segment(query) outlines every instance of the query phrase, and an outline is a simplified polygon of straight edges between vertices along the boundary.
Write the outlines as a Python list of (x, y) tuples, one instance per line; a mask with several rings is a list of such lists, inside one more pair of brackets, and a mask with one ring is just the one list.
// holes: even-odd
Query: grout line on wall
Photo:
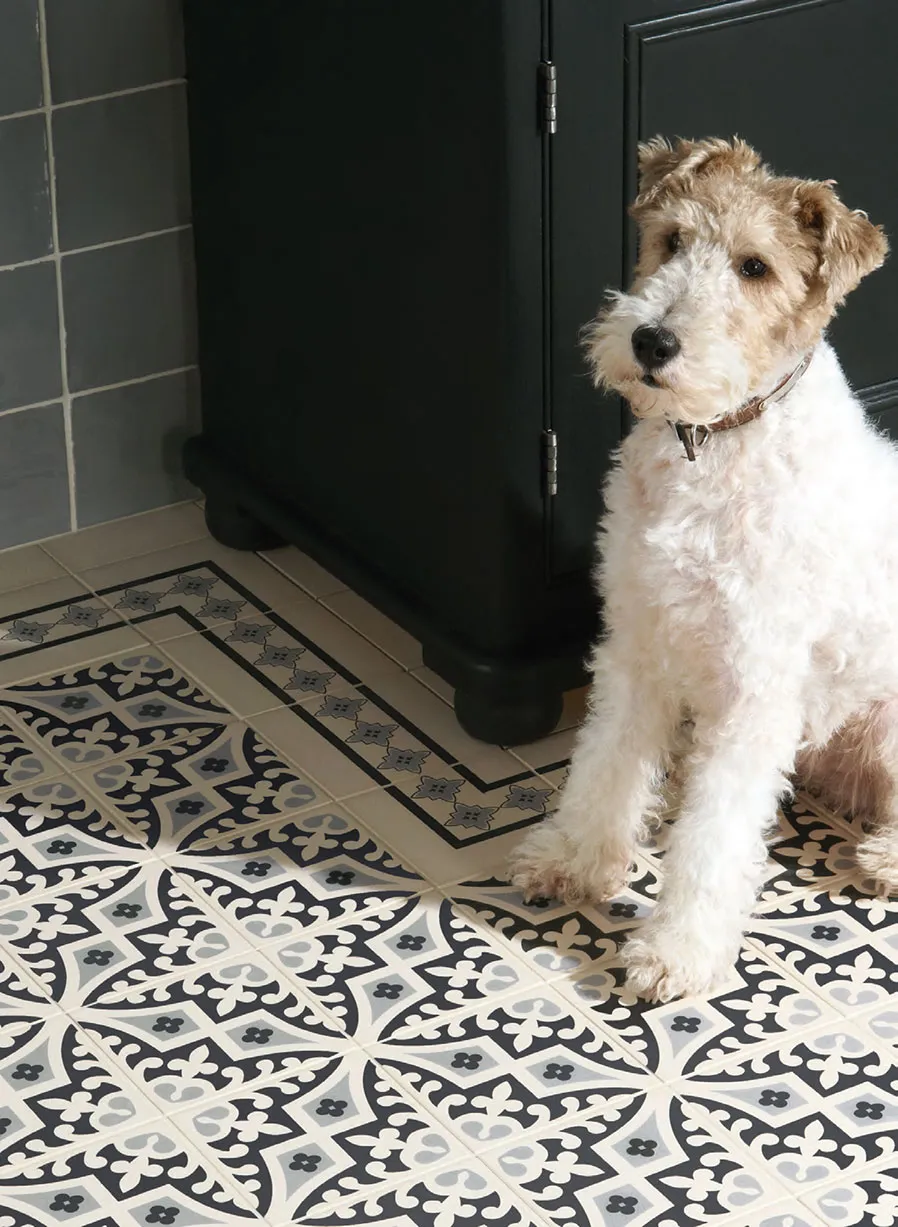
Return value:
[[(72, 401), (95, 394), (114, 390), (192, 371), (199, 369), (196, 363), (188, 365), (170, 369), (110, 384), (69, 392)], [(30, 410), (44, 408), (59, 404), (62, 396), (57, 396), (46, 400), (15, 406), (5, 409), (0, 409), (0, 418)]]
[(83, 105), (107, 100), (186, 84), (186, 80), (182, 77), (109, 92), (54, 104), (52, 102), (39, 107), (4, 114), (0, 114), (0, 123), (43, 114), (49, 110), (51, 113)]
[(60, 350), (62, 402), (65, 442), (71, 531), (77, 531), (76, 477), (71, 406), (68, 378), (67, 345), (57, 202), (55, 153), (51, 118), (52, 98), (47, 35), (46, 6), (45, 0), (38, 0), (38, 10), (43, 97), (46, 131), (50, 206), (53, 250), (52, 258), (55, 266)]
[(152, 381), (198, 369), (195, 363), (147, 375), (109, 384), (78, 391), (72, 393), (72, 398), (76, 399), (86, 396), (118, 389)]
[[(184, 223), (176, 226), (141, 233), (86, 246), (68, 249), (59, 253), (61, 258), (88, 253), (111, 247), (115, 247), (144, 240), (189, 230), (192, 228), (192, 223)], [(8, 265), (0, 265), (0, 273), (10, 272), (23, 268), (55, 261), (58, 257), (53, 252), (44, 256)]]

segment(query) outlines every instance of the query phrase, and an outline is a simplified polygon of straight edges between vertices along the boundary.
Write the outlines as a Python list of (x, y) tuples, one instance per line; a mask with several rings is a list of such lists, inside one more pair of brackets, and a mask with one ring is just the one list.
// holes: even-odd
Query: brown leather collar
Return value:
[(695, 449), (702, 446), (712, 434), (745, 425), (757, 419), (772, 404), (784, 398), (792, 389), (807, 369), (812, 359), (812, 352), (808, 352), (802, 359), (796, 368), (788, 375), (765, 397), (755, 397), (733, 412), (707, 425), (696, 425), (670, 421), (671, 426), (684, 446), (686, 456), (689, 461), (696, 461)]

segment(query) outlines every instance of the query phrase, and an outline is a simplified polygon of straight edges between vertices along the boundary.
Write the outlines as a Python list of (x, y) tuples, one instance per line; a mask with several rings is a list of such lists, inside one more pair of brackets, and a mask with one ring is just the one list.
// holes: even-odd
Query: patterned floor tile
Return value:
[(5, 1025), (0, 1037), (0, 1171), (35, 1163), (58, 1150), (83, 1146), (124, 1128), (153, 1120), (159, 1114), (144, 1096), (108, 1064), (101, 1051), (70, 1018), (45, 1002), (19, 1014), (15, 1026)]
[(119, 996), (135, 987), (182, 974), (194, 967), (245, 949), (247, 943), (210, 910), (203, 910), (171, 870), (153, 857), (119, 877), (106, 876), (35, 901), (26, 900), (0, 911), (0, 939), (53, 1000), (65, 1008), (97, 1003)]
[(717, 1129), (726, 1130), (735, 1145), (765, 1167), (779, 1182), (800, 1196), (812, 1187), (855, 1172), (894, 1150), (898, 1121), (898, 1060), (874, 1048), (862, 1029), (841, 1023), (824, 1027), (713, 1072), (695, 1074), (679, 1088), (683, 1099), (701, 1107)]
[(148, 855), (134, 831), (101, 806), (73, 777), (60, 776), (0, 794), (0, 908), (16, 900), (30, 899), (101, 876), (111, 881), (119, 879), (144, 862)]
[(836, 1013), (751, 947), (744, 948), (728, 983), (711, 998), (652, 1005), (627, 991), (620, 949), (635, 924), (650, 914), (660, 883), (653, 868), (644, 866), (642, 876), (617, 898), (601, 906), (575, 909), (547, 900), (524, 901), (514, 887), (498, 882), (468, 883), (451, 891), (460, 911), (493, 928), (519, 957), (530, 963), (538, 974), (552, 979), (553, 987), (587, 1012), (596, 1025), (617, 1036), (664, 1082), (726, 1059), (732, 1053), (815, 1024)]
[(402, 900), (353, 921), (266, 948), (269, 957), (318, 999), (358, 1043), (415, 1036), (451, 1012), (469, 1011), (481, 1004), (537, 982), (534, 975), (488, 935), (477, 931), (450, 901), (435, 892), (418, 898)]
[(822, 1223), (840, 1227), (894, 1227), (898, 1220), (898, 1163), (893, 1158), (852, 1179), (842, 1180), (807, 1196), (803, 1201), (819, 1218)]
[(205, 1148), (234, 1179), (258, 1212), (270, 1222), (301, 1221), (318, 1207), (331, 1205), (363, 1192), (370, 1198), (414, 1173), (420, 1175), (464, 1153), (447, 1131), (436, 1124), (361, 1051), (352, 1049), (320, 1069), (313, 1079), (287, 1078), (202, 1105), (173, 1118), (187, 1134), (201, 1139)]
[(898, 993), (898, 899), (890, 900), (861, 892), (863, 884), (856, 875), (829, 883), (825, 891), (788, 898), (774, 907), (766, 907), (752, 922), (749, 939), (771, 959), (785, 967), (843, 1014), (853, 1016), (857, 1011), (869, 1009), (874, 1003), (887, 1001)]
[(751, 1209), (782, 1197), (782, 1191), (760, 1168), (736, 1156), (718, 1138), (707, 1131), (689, 1105), (661, 1090), (640, 1095), (549, 1130), (535, 1130), (509, 1144), (484, 1153), (483, 1157), (512, 1189), (553, 1224), (589, 1227), (599, 1224), (617, 1227), (667, 1227), (694, 1222), (743, 1222)]
[(38, 743), (22, 730), (0, 723), (0, 790), (35, 784), (49, 777), (60, 774), (61, 768), (50, 755), (46, 753)]
[(586, 1019), (546, 985), (494, 1002), (488, 1002), (468, 1014), (434, 1021), (415, 1038), (395, 1037), (371, 1046), (370, 1053), (406, 1087), (427, 1103), (434, 1116), (456, 1131), (461, 1141), (479, 1153), (482, 1148), (522, 1137), (531, 1131), (584, 1113), (614, 1108), (655, 1082), (640, 1061), (591, 1027)]
[[(313, 1224), (329, 1227), (438, 1227), (466, 1227), (471, 1224), (493, 1227), (544, 1227), (545, 1220), (532, 1218), (529, 1212), (484, 1164), (470, 1156), (463, 1160), (420, 1172), (414, 1180), (383, 1190), (374, 1190), (363, 1197), (337, 1203), (318, 1202), (301, 1221), (300, 1227)], [(276, 1227), (293, 1227), (293, 1220), (281, 1220)]]
[(245, 723), (206, 726), (175, 743), (151, 748), (148, 753), (122, 757), (79, 775), (97, 795), (116, 808), (156, 851), (166, 853), (212, 843), (258, 826), (285, 820), (326, 799)]
[(19, 591), (0, 596), (0, 657), (32, 652), (43, 646), (80, 637), (85, 632), (92, 632), (119, 625), (122, 619), (86, 587), (71, 577), (66, 576)]
[(262, 1222), (231, 1184), (222, 1182), (220, 1174), (203, 1154), (169, 1122), (153, 1121), (96, 1141), (89, 1146), (12, 1177), (7, 1173), (0, 1174), (0, 1222), (5, 1227), (58, 1227), (62, 1222), (79, 1227), (251, 1227)]
[(182, 978), (135, 987), (124, 996), (71, 1012), (96, 1048), (106, 1052), (165, 1114), (202, 1103), (204, 1109), (216, 1097), (288, 1077), (311, 1093), (348, 1048), (344, 1033), (260, 955), (249, 952), (194, 971)]
[(293, 821), (226, 834), (213, 841), (200, 839), (164, 858), (191, 887), (255, 944), (299, 935), (387, 905), (394, 907), (426, 890), (427, 883), (376, 842), (346, 811), (333, 804), (300, 813)]
[(147, 649), (63, 673), (7, 687), (0, 692), (0, 704), (58, 761), (68, 769), (94, 764), (220, 727), (230, 715), (160, 656)]

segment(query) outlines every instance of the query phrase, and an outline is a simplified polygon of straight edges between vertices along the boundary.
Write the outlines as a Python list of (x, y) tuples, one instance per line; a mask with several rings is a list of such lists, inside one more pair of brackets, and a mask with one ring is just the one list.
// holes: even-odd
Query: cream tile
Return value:
[(374, 645), (365, 639), (324, 606), (313, 601), (298, 607), (296, 617), (290, 620), (293, 626), (319, 649), (338, 663), (346, 671), (366, 683), (372, 683), (384, 676), (402, 674), (402, 667)]
[(422, 667), (423, 663), (421, 643), (353, 591), (345, 591), (323, 599), (323, 603), (369, 640), (407, 669)]
[(346, 585), (319, 565), (307, 555), (292, 545), (265, 552), (262, 556), (315, 598), (322, 598), (346, 590)]
[(252, 726), (280, 752), (334, 798), (341, 799), (379, 787), (377, 773), (370, 775), (341, 749), (335, 747), (319, 730), (317, 723), (306, 711), (295, 708), (282, 708), (257, 715), (252, 719)]
[(65, 641), (34, 649), (22, 655), (0, 658), (0, 686), (11, 685), (47, 674), (70, 670), (97, 660), (115, 656), (125, 652), (148, 648), (148, 641), (134, 628), (124, 624), (120, 624), (107, 630), (75, 640)]
[(436, 886), (445, 887), (460, 881), (474, 881), (504, 876), (505, 864), (512, 849), (521, 836), (517, 830), (460, 846), (454, 846), (413, 813), (390, 791), (381, 789), (364, 793), (343, 801), (343, 805), (384, 844), (390, 847), (402, 862), (415, 869)]
[(38, 546), (26, 546), (0, 552), (0, 592), (6, 592), (42, 583), (66, 575), (65, 569)]
[(53, 558), (75, 573), (103, 564), (129, 558), (207, 535), (203, 513), (192, 503), (186, 503), (86, 529), (55, 538), (45, 543), (43, 547)]
[(560, 762), (569, 760), (572, 753), (577, 730), (573, 728), (566, 728), (536, 742), (510, 747), (511, 752), (524, 764), (537, 771), (550, 767)]
[(288, 703), (288, 699), (280, 697), (275, 687), (269, 688), (225, 654), (218, 645), (218, 641), (211, 636), (196, 634), (169, 639), (159, 649), (182, 670), (190, 675), (211, 695), (241, 718), (246, 718)]
[(379, 679), (372, 687), (379, 697), (398, 710), (409, 721), (440, 746), (448, 758), (461, 763), (486, 783), (490, 783), (521, 774), (522, 768), (520, 761), (507, 751), (475, 740), (466, 734), (447, 705), (415, 677), (406, 672)]
[[(183, 620), (179, 633), (188, 634), (197, 629), (232, 623), (263, 610), (275, 610), (287, 620), (294, 620), (302, 606), (312, 602), (292, 581), (254, 554), (227, 549), (208, 538), (203, 539), (85, 571), (82, 578), (124, 617), (133, 620), (147, 619), (145, 615), (171, 609), (184, 609), (192, 618)], [(144, 633), (159, 643), (162, 631), (154, 618), (142, 622)], [(165, 624), (165, 636), (171, 636), (178, 624), (168, 619)]]
[(415, 678), (440, 697), (446, 703), (452, 707), (454, 700), (454, 688), (436, 673), (427, 667), (412, 669), (412, 674)]

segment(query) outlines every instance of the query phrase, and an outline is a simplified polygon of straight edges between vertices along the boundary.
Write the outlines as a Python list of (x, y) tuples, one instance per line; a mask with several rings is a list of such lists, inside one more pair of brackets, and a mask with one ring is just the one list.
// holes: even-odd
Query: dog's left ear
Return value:
[(813, 235), (817, 242), (819, 255), (817, 278), (833, 306), (838, 306), (865, 276), (882, 265), (889, 250), (888, 241), (882, 228), (871, 223), (864, 212), (848, 210), (827, 182), (799, 181), (794, 188), (793, 205), (799, 224)]

